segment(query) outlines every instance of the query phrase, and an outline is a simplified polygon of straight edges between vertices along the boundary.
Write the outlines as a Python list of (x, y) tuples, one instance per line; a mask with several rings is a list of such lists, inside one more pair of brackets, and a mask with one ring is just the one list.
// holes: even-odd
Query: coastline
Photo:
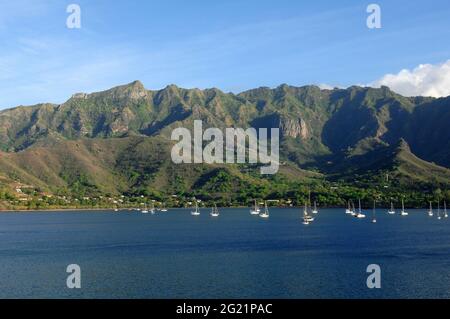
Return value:
[[(5, 213), (39, 213), (41, 212), (46, 213), (58, 212), (62, 213), (69, 212), (109, 212), (113, 213), (128, 212), (132, 212), (136, 211), (135, 208), (125, 208), (115, 211), (116, 208), (50, 208), (48, 209), (15, 209), (17, 210), (0, 209), (0, 214)], [(303, 206), (272, 206), (268, 208), (275, 209), (303, 209)], [(235, 206), (231, 207), (217, 207), (220, 209), (249, 209), (252, 207), (242, 206)], [(333, 206), (327, 207), (320, 207), (321, 210), (326, 209), (341, 209), (345, 210), (345, 207)], [(191, 207), (169, 207), (166, 209), (170, 210), (191, 209)], [(404, 209), (422, 209), (426, 210), (426, 207), (407, 207)], [(388, 210), (390, 207), (377, 207), (377, 211), (382, 210)], [(210, 209), (210, 206), (206, 206), (204, 207), (200, 207), (200, 209)], [(366, 211), (373, 209), (368, 207), (365, 208), (361, 208)]]
[[(27, 209), (7, 210), (0, 210), (0, 214), (5, 213), (17, 213), (36, 212), (63, 212), (84, 211), (108, 211), (113, 210), (114, 212), (114, 208), (56, 208), (52, 209)], [(126, 210), (128, 209), (124, 209), (122, 210)]]

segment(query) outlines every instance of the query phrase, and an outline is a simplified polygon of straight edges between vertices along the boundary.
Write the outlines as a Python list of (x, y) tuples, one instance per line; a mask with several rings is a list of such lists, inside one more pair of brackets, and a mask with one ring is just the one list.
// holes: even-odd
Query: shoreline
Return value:
[[(0, 210), (0, 214), (3, 213), (15, 213), (34, 212), (63, 212), (84, 211), (110, 211), (110, 210), (114, 211), (114, 208), (57, 208), (53, 209), (27, 209), (7, 210)], [(122, 209), (125, 210), (129, 210), (127, 209)]]
[[(136, 212), (136, 209), (132, 208), (126, 208), (115, 211), (116, 208), (55, 208), (53, 209), (28, 209), (6, 210), (0, 210), (0, 214), (5, 213), (37, 213), (41, 212), (46, 213), (58, 212), (62, 213), (71, 212), (109, 212), (113, 213), (128, 212)], [(303, 209), (303, 206), (297, 207), (273, 206), (269, 209)], [(251, 209), (251, 207), (217, 207), (220, 209)], [(335, 209), (340, 209), (345, 210), (345, 207), (323, 207), (318, 211), (322, 210)], [(170, 210), (191, 209), (191, 207), (174, 207), (166, 209)], [(428, 208), (423, 207), (419, 208), (406, 208), (404, 209), (419, 210), (425, 210)], [(377, 211), (382, 210), (389, 210), (389, 207), (381, 207), (376, 209)], [(372, 211), (372, 208), (362, 208), (362, 210), (367, 211)], [(210, 209), (209, 205), (208, 207), (200, 207), (200, 209)]]

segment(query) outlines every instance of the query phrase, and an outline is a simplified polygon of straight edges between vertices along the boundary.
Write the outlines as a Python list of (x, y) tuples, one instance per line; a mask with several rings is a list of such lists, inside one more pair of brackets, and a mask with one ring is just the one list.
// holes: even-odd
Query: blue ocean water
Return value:
[[(221, 216), (215, 219), (209, 216), (209, 210), (204, 209), (199, 217), (190, 216), (190, 210), (176, 209), (155, 215), (147, 215), (136, 212), (41, 212), (0, 214), (0, 298), (450, 298), (450, 224), (448, 219), (439, 220), (427, 216), (424, 210), (411, 210), (408, 217), (388, 216), (383, 209), (378, 211), (378, 224), (372, 224), (370, 218), (359, 220), (345, 215), (343, 210), (331, 209), (322, 210), (313, 224), (307, 226), (300, 224), (300, 209), (272, 209), (269, 220), (249, 215), (248, 209), (221, 209)], [(77, 263), (81, 268), (81, 289), (67, 289), (66, 284), (66, 266)], [(368, 289), (366, 283), (367, 276), (366, 269), (369, 264), (381, 265), (382, 289)]]

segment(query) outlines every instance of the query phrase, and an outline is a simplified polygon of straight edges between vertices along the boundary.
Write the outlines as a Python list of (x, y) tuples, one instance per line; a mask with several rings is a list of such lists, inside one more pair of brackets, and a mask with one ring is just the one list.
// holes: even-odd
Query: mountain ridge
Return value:
[[(377, 160), (390, 163), (400, 159), (400, 165), (391, 165), (388, 170), (407, 184), (412, 181), (433, 185), (450, 184), (447, 171), (450, 166), (450, 131), (446, 128), (450, 120), (450, 98), (404, 97), (386, 87), (376, 88), (352, 86), (346, 89), (322, 89), (316, 86), (295, 87), (284, 84), (274, 88), (261, 87), (236, 94), (223, 92), (218, 89), (185, 89), (171, 84), (160, 90), (147, 90), (139, 80), (99, 92), (77, 93), (62, 104), (43, 103), (31, 106), (22, 106), (0, 111), (0, 175), (7, 179), (17, 177), (52, 192), (60, 186), (69, 192), (82, 189), (110, 193), (123, 193), (135, 188), (157, 189), (156, 181), (175, 183), (170, 177), (173, 171), (189, 181), (184, 191), (194, 192), (193, 185), (209, 185), (207, 178), (197, 172), (194, 165), (191, 173), (179, 172), (176, 166), (167, 163), (172, 143), (170, 136), (173, 129), (179, 127), (193, 128), (193, 120), (202, 120), (205, 127), (279, 128), (281, 135), (281, 159), (285, 164), (281, 171), (290, 171), (296, 183), (316, 178), (328, 180), (338, 179), (349, 182), (354, 174), (362, 175), (366, 171), (378, 176), (386, 169)], [(259, 185), (265, 185), (265, 179), (253, 176), (252, 167), (210, 167), (202, 164), (200, 171), (219, 170), (220, 176), (227, 176)], [(403, 145), (399, 154), (391, 150), (398, 145)], [(177, 192), (169, 184), (164, 192)], [(155, 161), (151, 165), (145, 162), (146, 158)], [(133, 178), (139, 180), (138, 184), (130, 183)], [(211, 179), (217, 178), (213, 173), (208, 173)], [(288, 175), (281, 174), (282, 178), (290, 179)], [(404, 174), (397, 175), (403, 168)], [(444, 178), (436, 178), (440, 173)]]

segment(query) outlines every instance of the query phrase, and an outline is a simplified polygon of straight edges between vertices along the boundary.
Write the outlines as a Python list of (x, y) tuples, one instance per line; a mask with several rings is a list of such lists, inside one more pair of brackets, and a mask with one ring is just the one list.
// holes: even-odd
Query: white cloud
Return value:
[(412, 70), (405, 69), (396, 74), (387, 74), (380, 79), (368, 85), (374, 87), (387, 86), (397, 93), (407, 96), (422, 96), (443, 97), (450, 96), (450, 59), (444, 63), (432, 65), (433, 64), (422, 64)]
[(320, 89), (325, 90), (332, 90), (334, 87), (331, 85), (325, 83), (321, 83), (317, 85)]
[(333, 85), (326, 83), (321, 83), (319, 84), (314, 84), (317, 85), (320, 89), (325, 90), (332, 90), (337, 88), (338, 89), (345, 89), (345, 86), (339, 85)]

